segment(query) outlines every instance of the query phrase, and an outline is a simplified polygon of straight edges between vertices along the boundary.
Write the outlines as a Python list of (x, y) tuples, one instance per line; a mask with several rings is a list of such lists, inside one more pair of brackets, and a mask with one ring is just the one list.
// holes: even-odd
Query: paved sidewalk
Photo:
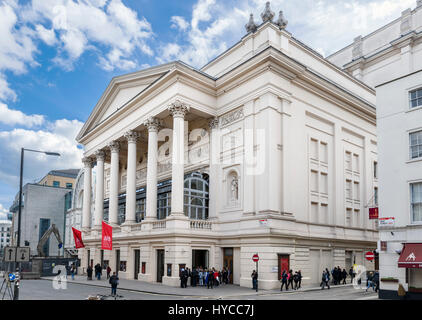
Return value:
[[(190, 287), (184, 288), (167, 286), (159, 283), (151, 283), (143, 281), (135, 280), (120, 279), (119, 282), (118, 290), (127, 290), (152, 294), (162, 295), (177, 296), (207, 297), (222, 298), (243, 296), (276, 294), (296, 292), (303, 292), (321, 290), (321, 287), (308, 287), (302, 288), (296, 291), (292, 290), (280, 292), (280, 290), (259, 290), (258, 293), (250, 288), (241, 287), (237, 285), (221, 285), (212, 289), (208, 289), (205, 287)], [(72, 280), (69, 275), (67, 279), (69, 283), (72, 283), (84, 285), (110, 288), (110, 285), (105, 277), (100, 280), (87, 280), (87, 276), (75, 276), (75, 280)], [(332, 289), (339, 288), (350, 287), (351, 283), (346, 285), (331, 286)], [(42, 277), (41, 279), (53, 281), (54, 277)]]

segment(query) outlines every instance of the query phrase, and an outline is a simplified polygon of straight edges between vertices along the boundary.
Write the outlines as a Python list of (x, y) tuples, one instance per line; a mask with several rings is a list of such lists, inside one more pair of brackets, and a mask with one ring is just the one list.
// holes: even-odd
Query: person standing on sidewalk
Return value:
[(287, 285), (287, 280), (288, 276), (285, 270), (284, 269), (281, 277), (281, 282), (282, 282), (280, 291), (282, 291), (284, 284), (286, 287), (286, 292), (288, 288)]
[(342, 275), (343, 280), (342, 284), (347, 284), (346, 280), (347, 278), (347, 271), (344, 269), (343, 268)]
[(289, 286), (293, 289), (293, 271), (291, 270), (289, 270), (288, 276), (287, 280), (288, 280), (287, 288), (288, 290)]
[(301, 270), (299, 270), (298, 273), (298, 285), (297, 289), (300, 289), (301, 287), (301, 283), (302, 277)]
[(110, 266), (107, 266), (106, 270), (107, 272), (107, 279), (111, 278), (110, 277), (111, 270)]
[(212, 270), (213, 269), (210, 269), (207, 275), (207, 288), (209, 289), (211, 285), (211, 289), (213, 289), (214, 281), (214, 274)]
[(355, 274), (353, 268), (353, 266), (352, 266), (349, 271), (349, 274), (351, 278), (351, 283), (353, 283), (353, 281)]
[(76, 274), (76, 269), (74, 264), (72, 264), (71, 269), (71, 279), (74, 280), (75, 272)]
[(92, 276), (93, 270), (90, 264), (87, 269), (87, 278), (88, 280), (92, 280)]
[(119, 279), (115, 272), (112, 273), (114, 274), (110, 277), (109, 282), (111, 285), (111, 294), (112, 296), (116, 296), (117, 294), (117, 287), (119, 283)]
[(252, 289), (256, 290), (257, 282), (258, 274), (255, 269), (254, 271), (253, 269), (252, 275), (251, 273), (252, 283)]

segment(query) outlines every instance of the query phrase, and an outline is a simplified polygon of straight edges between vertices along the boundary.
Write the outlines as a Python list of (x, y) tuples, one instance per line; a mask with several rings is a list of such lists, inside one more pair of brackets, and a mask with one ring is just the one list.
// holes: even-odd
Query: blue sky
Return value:
[[(120, 0), (0, 0), (0, 219), (10, 206), (18, 189), (19, 155), (21, 147), (61, 152), (62, 156), (58, 159), (29, 153), (25, 157), (25, 182), (32, 182), (43, 177), (49, 170), (79, 167), (83, 150), (76, 144), (75, 137), (113, 76), (119, 75), (174, 60), (181, 60), (198, 68), (245, 36), (245, 28), (250, 12), (254, 14), (255, 22), (261, 22), (260, 14), (265, 6), (265, 0), (190, 0), (186, 1)], [(287, 28), (292, 34), (326, 56), (351, 43), (356, 36), (365, 35), (398, 17), (404, 9), (416, 7), (416, 0), (301, 0), (271, 0), (271, 8), (277, 14), (281, 9), (289, 22)]]

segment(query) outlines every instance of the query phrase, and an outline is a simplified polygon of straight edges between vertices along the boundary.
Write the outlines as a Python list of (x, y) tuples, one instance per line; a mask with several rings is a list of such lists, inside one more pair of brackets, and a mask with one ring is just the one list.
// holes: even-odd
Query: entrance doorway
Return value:
[(225, 267), (229, 272), (229, 279), (228, 279), (230, 284), (233, 284), (233, 248), (224, 248), (223, 261), (223, 267)]
[(157, 282), (161, 283), (162, 282), (162, 278), (164, 275), (164, 249), (158, 249), (157, 252)]
[(134, 279), (138, 280), (138, 276), (140, 269), (140, 250), (134, 250)]
[(208, 268), (209, 266), (209, 251), (207, 250), (192, 250), (192, 269), (196, 268), (197, 267)]
[(289, 262), (289, 255), (286, 255), (278, 254), (278, 276), (280, 281), (283, 271), (289, 272), (289, 267), (290, 269)]
[(116, 275), (118, 275), (120, 268), (120, 250), (116, 250)]

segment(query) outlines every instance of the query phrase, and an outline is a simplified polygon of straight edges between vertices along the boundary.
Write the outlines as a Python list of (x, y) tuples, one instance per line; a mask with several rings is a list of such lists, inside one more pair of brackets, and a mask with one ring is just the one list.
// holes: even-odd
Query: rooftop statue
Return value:
[(277, 19), (276, 23), (280, 28), (281, 29), (285, 29), (288, 23), (288, 20), (285, 19), (283, 13), (283, 11), (280, 11), (279, 14), (278, 21)]
[(250, 18), (248, 23), (245, 26), (247, 33), (255, 32), (257, 29), (257, 25), (255, 23), (253, 19), (253, 14), (250, 14)]
[(270, 4), (270, 2), (266, 2), (266, 6), (264, 11), (265, 12), (261, 13), (261, 17), (264, 23), (268, 21), (272, 22), (272, 20), (274, 16), (275, 15), (273, 11), (271, 11)]

